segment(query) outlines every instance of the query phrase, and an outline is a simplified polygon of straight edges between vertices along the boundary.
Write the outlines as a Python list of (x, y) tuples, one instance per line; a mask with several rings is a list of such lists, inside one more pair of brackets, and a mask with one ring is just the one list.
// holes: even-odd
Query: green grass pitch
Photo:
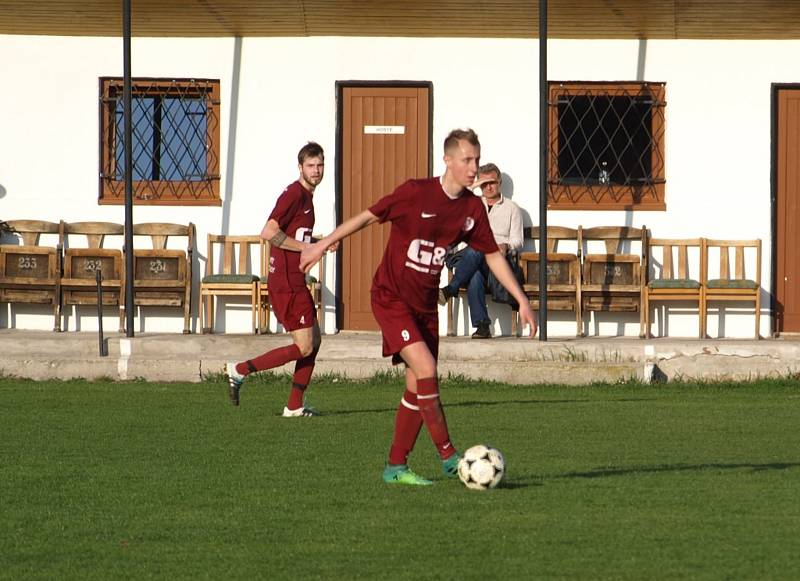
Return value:
[(518, 387), (449, 379), (441, 385), (452, 440), (461, 448), (487, 441), (505, 453), (508, 474), (502, 488), (479, 493), (442, 478), (435, 452), (424, 428), (410, 464), (417, 473), (436, 479), (430, 488), (390, 487), (380, 480), (403, 384), (392, 375), (358, 383), (332, 377), (317, 378), (307, 398), (325, 417), (289, 419), (278, 417), (288, 392), (288, 378), (268, 376), (245, 383), (240, 409), (228, 405), (225, 383), (175, 384), (92, 382), (38, 382), (0, 378), (0, 578), (5, 579), (637, 579), (787, 579), (800, 577), (800, 382), (789, 379), (741, 384)]

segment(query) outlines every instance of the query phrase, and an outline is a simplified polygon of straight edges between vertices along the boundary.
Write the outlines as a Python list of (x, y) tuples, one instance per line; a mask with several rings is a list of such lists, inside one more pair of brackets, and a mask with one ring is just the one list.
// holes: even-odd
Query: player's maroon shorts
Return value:
[(406, 346), (421, 341), (425, 343), (435, 359), (438, 359), (439, 334), (438, 329), (438, 313), (416, 313), (404, 302), (398, 299), (394, 295), (378, 290), (373, 290), (371, 294), (371, 304), (374, 316), (382, 331), (384, 356), (392, 356), (392, 363), (396, 365), (404, 361), (398, 353)]
[(316, 310), (310, 293), (306, 287), (293, 292), (269, 292), (269, 299), (273, 312), (286, 331), (292, 331), (304, 328), (312, 327), (316, 321)]

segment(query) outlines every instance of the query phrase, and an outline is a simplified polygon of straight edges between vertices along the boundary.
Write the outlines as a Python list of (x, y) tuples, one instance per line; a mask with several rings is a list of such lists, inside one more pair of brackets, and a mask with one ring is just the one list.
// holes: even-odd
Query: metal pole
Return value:
[(109, 355), (104, 341), (103, 322), (103, 300), (102, 277), (102, 270), (99, 266), (95, 271), (97, 290), (97, 300), (98, 322), (99, 354), (101, 358)]
[(132, 98), (131, 75), (131, 0), (123, 0), (123, 81), (124, 151), (125, 165), (124, 169), (125, 183), (125, 222), (124, 243), (125, 265), (125, 298), (126, 332), (127, 337), (134, 337), (134, 288), (133, 219), (132, 140)]
[(548, 120), (547, 46), (547, 0), (539, 0), (539, 50), (540, 124), (540, 150), (539, 167), (540, 181), (539, 204), (539, 281), (539, 341), (547, 341), (547, 206), (548, 190), (547, 175), (549, 127)]

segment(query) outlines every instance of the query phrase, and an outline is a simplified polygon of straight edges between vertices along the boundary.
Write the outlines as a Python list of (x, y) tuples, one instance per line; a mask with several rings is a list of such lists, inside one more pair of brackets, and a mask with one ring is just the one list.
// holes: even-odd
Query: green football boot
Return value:
[(460, 458), (460, 454), (456, 453), (446, 459), (442, 461), (442, 469), (445, 477), (450, 478), (458, 478), (458, 465)]
[(428, 486), (434, 483), (416, 474), (408, 468), (406, 464), (398, 465), (387, 464), (383, 472), (382, 478), (385, 483), (394, 484), (399, 484), (417, 486)]

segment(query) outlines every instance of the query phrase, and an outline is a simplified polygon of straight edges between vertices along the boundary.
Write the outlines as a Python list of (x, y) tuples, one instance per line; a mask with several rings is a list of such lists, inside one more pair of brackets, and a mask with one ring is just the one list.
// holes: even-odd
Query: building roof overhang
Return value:
[[(538, 34), (538, 0), (403, 0), (207, 0), (132, 0), (132, 32), (136, 37), (285, 37), (326, 36), (536, 38)], [(549, 38), (618, 39), (800, 39), (800, 1), (792, 0), (549, 0), (548, 33)], [(75, 36), (122, 36), (122, 0), (0, 0), (0, 34)]]

